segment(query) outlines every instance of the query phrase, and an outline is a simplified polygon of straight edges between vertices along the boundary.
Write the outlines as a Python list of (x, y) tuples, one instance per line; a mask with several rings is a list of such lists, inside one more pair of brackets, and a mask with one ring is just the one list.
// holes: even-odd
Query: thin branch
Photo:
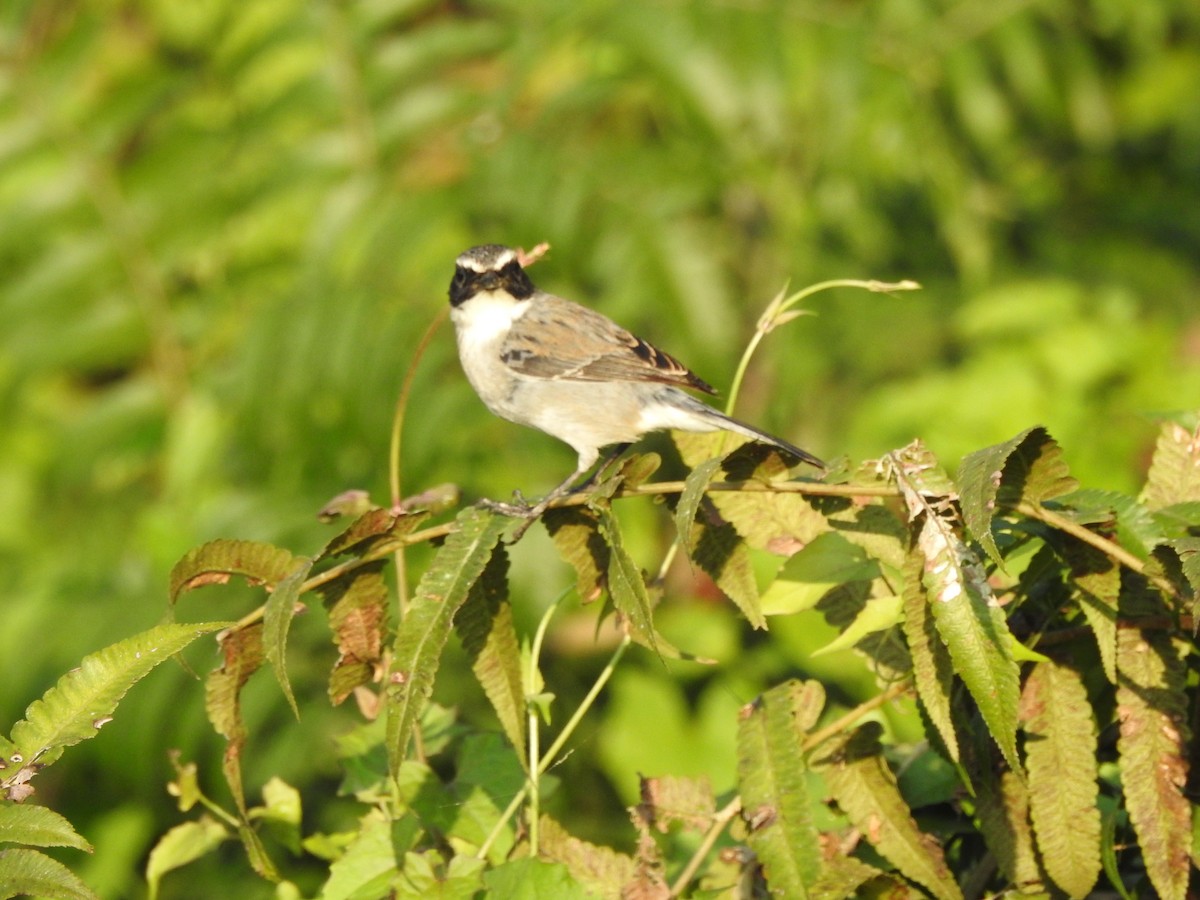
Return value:
[(680, 897), (694, 877), (721, 833), (741, 811), (742, 807), (740, 796), (736, 796), (724, 807), (715, 813), (710, 826), (696, 850), (670, 888), (669, 897)]

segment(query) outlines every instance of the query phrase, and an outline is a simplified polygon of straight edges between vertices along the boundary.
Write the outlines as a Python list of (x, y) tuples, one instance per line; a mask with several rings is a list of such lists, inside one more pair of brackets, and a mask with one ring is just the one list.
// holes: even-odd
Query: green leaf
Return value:
[(1190, 431), (1176, 422), (1163, 422), (1141, 500), (1149, 510), (1157, 510), (1176, 504), (1191, 501), (1200, 501), (1200, 425)]
[(997, 771), (989, 764), (976, 769), (974, 780), (977, 792), (977, 814), (980, 830), (1001, 871), (1008, 881), (1030, 891), (1035, 891), (1042, 882), (1029, 814), (1029, 787), (1019, 776), (1009, 770)]
[(233, 837), (226, 826), (205, 815), (196, 821), (183, 823), (172, 828), (164, 834), (150, 851), (145, 872), (151, 900), (157, 897), (162, 878), (169, 872), (182, 867), (210, 853), (223, 842)]
[(540, 857), (551, 862), (561, 863), (567, 867), (573, 878), (594, 895), (601, 897), (619, 897), (626, 884), (635, 876), (635, 862), (631, 857), (605, 846), (593, 844), (572, 836), (557, 821), (544, 814), (540, 821), (541, 840), (540, 845)]
[(588, 900), (589, 895), (582, 884), (574, 879), (565, 865), (532, 858), (524, 858), (510, 861), (491, 869), (483, 875), (488, 900), (564, 900)]
[(341, 704), (358, 686), (372, 682), (382, 657), (384, 632), (387, 622), (389, 592), (383, 576), (387, 561), (379, 560), (360, 565), (318, 588), (328, 612), (329, 622), (339, 654), (330, 675), (328, 694), (334, 704)]
[[(341, 856), (332, 863), (329, 869), (329, 877), (319, 895), (319, 900), (347, 900), (360, 894), (361, 889), (396, 871), (398, 864), (397, 853), (392, 840), (392, 825), (379, 811), (372, 811), (360, 819), (360, 826), (356, 836)], [(387, 895), (385, 882), (383, 891), (370, 895), (375, 897)]]
[(1012, 636), (1002, 609), (995, 602), (981, 565), (942, 516), (930, 512), (922, 523), (918, 544), (925, 557), (924, 581), (938, 634), (949, 651), (954, 670), (972, 695), (993, 737), (1012, 768), (1019, 771), (1015, 741), (1019, 692), (1018, 667), (1011, 654)]
[(1096, 728), (1083, 681), (1077, 672), (1054, 662), (1035, 664), (1027, 678), (1021, 698), (1021, 715), (1027, 737), (1025, 742), (1030, 812), (1044, 868), (1056, 885), (1071, 897), (1087, 897), (1100, 874), (1100, 816), (1097, 804)]
[(904, 570), (904, 591), (902, 597), (904, 612), (902, 627), (913, 664), (913, 675), (918, 697), (952, 759), (958, 761), (961, 755), (951, 713), (950, 699), (954, 673), (948, 650), (938, 637), (929, 600), (922, 582), (925, 559), (919, 552), (910, 552)]
[(1118, 492), (1093, 489), (1081, 489), (1063, 497), (1062, 502), (1092, 515), (1102, 512), (1106, 517), (1106, 524), (1115, 518), (1117, 538), (1121, 544), (1144, 559), (1148, 557), (1153, 548), (1163, 542), (1166, 536), (1158, 521), (1144, 505), (1130, 496)]
[(607, 586), (608, 571), (611, 561), (611, 551), (599, 530), (599, 521), (595, 513), (584, 507), (563, 507), (547, 510), (542, 520), (561, 557), (575, 569), (577, 577), (577, 591), (581, 601), (587, 603), (596, 600)]
[(821, 873), (820, 838), (812, 817), (805, 756), (799, 750), (808, 731), (816, 723), (824, 705), (824, 690), (818, 682), (789, 681), (766, 692), (742, 718), (738, 730), (738, 782), (742, 800), (742, 817), (748, 829), (747, 841), (762, 865), (771, 893), (787, 897), (806, 898)]
[(813, 608), (832, 589), (855, 581), (871, 581), (880, 576), (880, 565), (862, 549), (837, 532), (828, 532), (818, 536), (787, 561), (772, 584), (763, 593), (761, 602), (764, 613), (768, 615), (787, 615)]
[(690, 548), (693, 544), (691, 538), (693, 524), (707, 489), (722, 461), (722, 457), (713, 457), (698, 464), (688, 475), (683, 492), (679, 496), (674, 515), (678, 539)]
[(58, 900), (99, 900), (98, 896), (65, 866), (39, 851), (21, 848), (0, 850), (0, 900), (8, 900), (19, 895)]
[(722, 521), (716, 507), (704, 498), (702, 505), (706, 514), (693, 523), (689, 540), (691, 560), (712, 578), (717, 585), (738, 607), (751, 625), (756, 628), (766, 628), (766, 622), (761, 607), (759, 594), (748, 547), (731, 523)]
[(942, 851), (933, 838), (921, 832), (898, 789), (895, 777), (884, 760), (878, 740), (881, 725), (871, 722), (838, 739), (831, 749), (824, 751), (814, 765), (826, 778), (830, 790), (839, 806), (879, 852), (907, 877), (926, 887), (936, 897), (946, 900), (960, 900), (962, 894), (946, 864)]
[(419, 583), (411, 605), (398, 629), (388, 691), (388, 747), (390, 767), (394, 772), (405, 755), (412, 731), (431, 693), (441, 654), (452, 627), (453, 619), (475, 583), (482, 574), (508, 522), (507, 518), (472, 508), (462, 512), (456, 519), (456, 530), (450, 535)]
[(455, 619), (455, 626), (476, 676), (499, 719), (501, 727), (523, 765), (526, 761), (525, 693), (522, 682), (520, 649), (513, 623), (512, 607), (508, 600), (508, 556), (501, 546), (493, 555), (479, 580), (472, 587), (466, 600)]
[(1147, 874), (1158, 895), (1166, 900), (1181, 900), (1186, 896), (1190, 869), (1191, 807), (1184, 792), (1188, 767), (1186, 668), (1165, 632), (1122, 627), (1117, 634), (1118, 679), (1115, 705), (1121, 725), (1117, 743), (1126, 807), (1140, 846)]
[(614, 606), (628, 622), (633, 636), (660, 656), (659, 639), (653, 625), (650, 600), (642, 573), (624, 549), (619, 527), (610, 509), (598, 508), (597, 513), (602, 534), (610, 550), (610, 556), (607, 580), (611, 599)]
[(13, 726), (11, 738), (22, 759), (10, 758), (10, 763), (47, 765), (57, 759), (63, 748), (95, 736), (112, 715), (125, 693), (159, 664), (185, 648), (197, 638), (229, 626), (228, 622), (162, 625), (126, 639), (85, 657), (79, 667), (61, 678), (56, 685), (28, 707), (25, 718)]
[(1014, 506), (1022, 500), (1037, 503), (1068, 493), (1077, 487), (1075, 480), (1070, 477), (1059, 447), (1044, 428), (1038, 426), (1024, 431), (1007, 441), (972, 453), (963, 459), (956, 480), (964, 521), (969, 531), (998, 565), (1004, 565), (992, 532), (991, 525), (997, 506)]
[(286, 670), (286, 648), (289, 629), (295, 614), (300, 591), (313, 565), (313, 559), (297, 558), (295, 568), (275, 585), (265, 605), (263, 617), (263, 642), (266, 657), (296, 718), (299, 719), (299, 712)]
[(173, 605), (182, 593), (205, 585), (226, 583), (231, 575), (238, 575), (246, 578), (250, 583), (273, 586), (294, 571), (296, 562), (292, 554), (284, 549), (260, 542), (236, 540), (215, 540), (189, 551), (173, 568), (169, 578), (169, 600)]
[(0, 808), (0, 843), (15, 843), (42, 847), (55, 846), (69, 847), (89, 852), (93, 850), (89, 842), (77, 833), (66, 818), (48, 808), (26, 804), (2, 804)]
[(1102, 666), (1109, 684), (1117, 684), (1116, 646), (1118, 607), (1121, 577), (1119, 567), (1103, 552), (1072, 538), (1065, 538), (1062, 543), (1062, 553), (1070, 568), (1070, 583), (1073, 597), (1080, 607), (1097, 643)]
[(894, 627), (903, 619), (903, 597), (895, 595), (869, 598), (865, 605), (850, 625), (845, 628), (834, 640), (811, 653), (814, 657), (851, 648), (867, 635)]

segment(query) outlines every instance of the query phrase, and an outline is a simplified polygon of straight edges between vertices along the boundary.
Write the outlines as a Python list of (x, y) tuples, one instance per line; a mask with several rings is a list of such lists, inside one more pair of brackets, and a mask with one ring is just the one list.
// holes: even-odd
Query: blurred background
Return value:
[[(739, 403), (740, 414), (826, 458), (870, 459), (920, 436), (953, 471), (961, 455), (1043, 423), (1085, 486), (1130, 492), (1140, 483), (1160, 418), (1200, 402), (1200, 12), (1195, 2), (1103, 0), (829, 0), (428, 2), (424, 0), (5, 0), (0, 12), (0, 725), (5, 732), (28, 704), (85, 654), (161, 620), (168, 569), (190, 547), (217, 536), (268, 540), (310, 554), (331, 534), (314, 516), (328, 497), (355, 486), (386, 499), (388, 434), (398, 388), (421, 334), (443, 305), (456, 254), (477, 242), (553, 246), (532, 273), (539, 285), (598, 308), (676, 355), (724, 390), (759, 313), (775, 292), (833, 278), (917, 279), (925, 289), (895, 297), (841, 289), (812, 299), (814, 312), (767, 337)], [(659, 616), (672, 639), (721, 663), (684, 672), (642, 658), (627, 663), (569, 765), (593, 802), (575, 800), (569, 826), (587, 838), (631, 841), (621, 807), (633, 800), (637, 773), (711, 773), (718, 792), (732, 764), (732, 715), (762, 685), (804, 670), (838, 682), (848, 700), (873, 684), (865, 672), (809, 660), (815, 627), (781, 620), (750, 641), (729, 605), (699, 589), (668, 594)], [(165, 792), (171, 746), (200, 761), (210, 795), (227, 799), (218, 771), (221, 746), (203, 720), (203, 687), (179, 666), (165, 666), (134, 690), (100, 738), (74, 749), (39, 781), (39, 800), (69, 816), (98, 853), (62, 857), (105, 897), (142, 896), (137, 874), (154, 839), (181, 818)], [(469, 499), (548, 489), (574, 465), (566, 446), (490, 417), (461, 376), (448, 326), (421, 361), (405, 431), (404, 482), (409, 492), (456, 481)], [(304, 717), (296, 723), (265, 676), (248, 689), (247, 792), (277, 773), (305, 792), (307, 830), (344, 826), (355, 809), (332, 802), (338, 775), (332, 736), (357, 721), (353, 709), (329, 709), (322, 684), (334, 657), (319, 609), (295, 625), (290, 656)], [(572, 581), (538, 528), (515, 550), (515, 604), (525, 627)], [(547, 675), (566, 710), (598, 666), (589, 617), (583, 640), (558, 637)], [(629, 545), (652, 567), (673, 536), (661, 508), (623, 505)], [(246, 868), (208, 863), (166, 882), (167, 896), (210, 896)], [(185, 619), (240, 614), (255, 598), (209, 590), (185, 598)], [(473, 683), (444, 669), (437, 695), (491, 728)], [(248, 874), (238, 897), (272, 894)]]

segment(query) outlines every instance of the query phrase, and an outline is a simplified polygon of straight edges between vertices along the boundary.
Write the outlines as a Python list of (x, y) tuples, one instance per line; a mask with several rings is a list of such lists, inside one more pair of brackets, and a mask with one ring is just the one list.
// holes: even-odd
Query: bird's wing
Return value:
[(673, 357), (627, 331), (603, 315), (553, 295), (543, 294), (534, 299), (527, 311), (514, 322), (501, 348), (501, 359), (514, 371), (524, 375), (549, 379), (590, 382), (607, 381), (655, 382), (682, 386), (714, 394), (715, 390)]

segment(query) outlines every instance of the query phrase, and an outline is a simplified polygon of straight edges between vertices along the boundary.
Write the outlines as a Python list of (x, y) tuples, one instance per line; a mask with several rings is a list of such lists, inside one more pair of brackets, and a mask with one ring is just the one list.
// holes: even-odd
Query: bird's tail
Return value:
[(679, 391), (681, 396), (685, 397), (691, 410), (700, 414), (702, 418), (711, 423), (714, 429), (731, 431), (753, 440), (771, 445), (806, 463), (823, 470), (829, 468), (822, 460), (785, 440), (772, 435), (753, 426), (731, 417)]

